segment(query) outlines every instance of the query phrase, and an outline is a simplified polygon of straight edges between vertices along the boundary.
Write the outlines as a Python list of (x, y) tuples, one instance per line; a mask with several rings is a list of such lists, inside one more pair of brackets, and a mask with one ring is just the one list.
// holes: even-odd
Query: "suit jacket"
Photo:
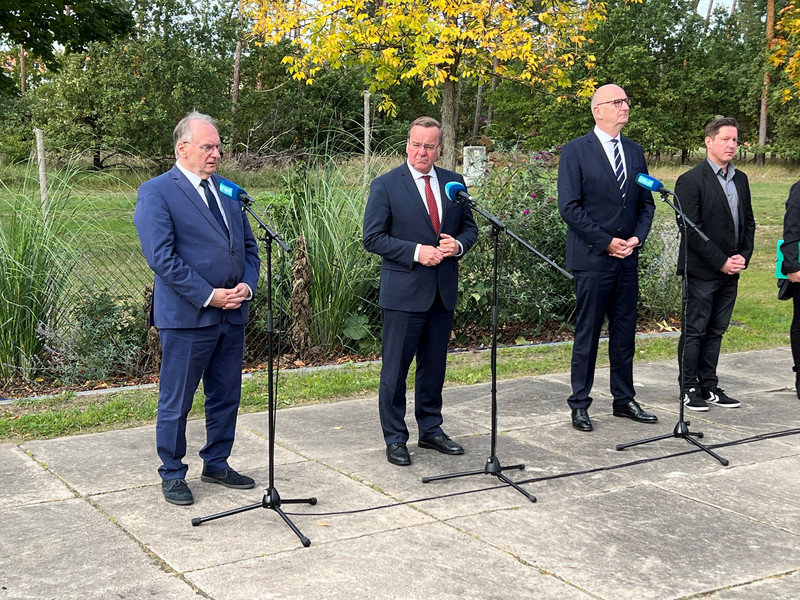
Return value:
[[(568, 142), (562, 149), (558, 173), (558, 203), (561, 216), (568, 225), (566, 265), (569, 269), (601, 271), (613, 268), (621, 259), (613, 258), (605, 251), (613, 238), (627, 239), (636, 236), (643, 245), (650, 230), (655, 208), (651, 193), (634, 183), (636, 174), (648, 172), (643, 151), (640, 145), (621, 136), (627, 175), (624, 200), (621, 194), (615, 174), (600, 141), (593, 131), (586, 135)], [(637, 268), (638, 249), (622, 261), (625, 268)]]
[[(737, 169), (733, 179), (738, 195), (738, 210), (739, 232), (738, 239), (735, 234), (733, 217), (726, 197), (718, 178), (706, 159), (679, 177), (675, 189), (678, 205), (687, 217), (709, 238), (708, 242), (703, 241), (692, 228), (687, 227), (688, 260), (687, 267), (689, 277), (705, 280), (712, 280), (730, 277), (719, 271), (729, 257), (738, 254), (744, 257), (748, 265), (753, 252), (755, 225), (747, 176)], [(681, 244), (677, 270), (680, 275), (684, 269), (684, 245)]]
[[(404, 164), (373, 180), (364, 215), (363, 240), (365, 249), (382, 257), (379, 305), (387, 309), (420, 312), (427, 310), (432, 306), (438, 289), (446, 309), (454, 310), (457, 301), (458, 257), (447, 257), (438, 265), (432, 268), (413, 261), (416, 244), (438, 246), (438, 241), (425, 206), (408, 166)], [(462, 257), (477, 240), (477, 228), (467, 203), (449, 203), (445, 193), (445, 184), (452, 181), (465, 183), (460, 174), (435, 167), (442, 200), (441, 232), (449, 234), (460, 242), (463, 248)]]
[(243, 324), (247, 322), (249, 302), (243, 302), (239, 309), (225, 310), (203, 305), (216, 288), (231, 288), (244, 281), (255, 294), (260, 265), (257, 244), (246, 215), (240, 204), (219, 192), (219, 176), (212, 175), (211, 180), (221, 201), (229, 228), (229, 236), (225, 233), (195, 189), (176, 166), (169, 171), (142, 184), (139, 189), (134, 221), (144, 255), (155, 276), (151, 323), (159, 328), (193, 328), (219, 324), (223, 318), (233, 324)]
[(783, 242), (781, 249), (784, 256), (782, 267), (783, 274), (787, 274), (800, 271), (800, 258), (799, 254), (800, 234), (800, 182), (796, 182), (791, 188), (786, 204), (786, 211), (784, 216), (783, 229)]

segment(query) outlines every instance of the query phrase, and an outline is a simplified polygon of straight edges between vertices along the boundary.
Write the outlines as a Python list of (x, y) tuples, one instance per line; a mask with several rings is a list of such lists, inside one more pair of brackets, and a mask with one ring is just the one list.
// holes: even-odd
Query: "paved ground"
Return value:
[(446, 430), (467, 448), (464, 457), (447, 457), (412, 445), (414, 465), (404, 468), (388, 465), (380, 439), (375, 398), (278, 411), (274, 485), (283, 499), (317, 497), (317, 505), (282, 505), (312, 544), (306, 549), (274, 510), (261, 508), (192, 526), (192, 519), (260, 502), (269, 483), (268, 414), (242, 415), (232, 466), (257, 478), (256, 490), (237, 491), (199, 482), (203, 421), (190, 422), (189, 475), (196, 502), (188, 508), (164, 503), (157, 475), (153, 427), (0, 446), (0, 599), (290, 599), (555, 599), (562, 600), (711, 598), (717, 600), (796, 600), (800, 593), (800, 440), (790, 352), (787, 348), (722, 356), (720, 370), (725, 390), (743, 402), (742, 408), (687, 414), (692, 429), (731, 463), (726, 467), (677, 437), (617, 452), (617, 444), (672, 432), (678, 418), (675, 361), (635, 365), (638, 399), (661, 418), (657, 426), (611, 417), (607, 370), (598, 371), (593, 409), (594, 433), (574, 432), (567, 417), (568, 373), (500, 382), (498, 387), (499, 425), (496, 454), (502, 464), (526, 463), (526, 470), (504, 472), (539, 499), (535, 504), (490, 474), (424, 483), (422, 477), (483, 468), (491, 449), (489, 384), (446, 389)]

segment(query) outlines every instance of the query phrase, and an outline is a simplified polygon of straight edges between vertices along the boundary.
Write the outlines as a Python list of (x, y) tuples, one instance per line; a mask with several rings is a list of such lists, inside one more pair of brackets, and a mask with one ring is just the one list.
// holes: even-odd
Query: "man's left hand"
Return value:
[(444, 233), (441, 233), (438, 247), (444, 257), (450, 257), (458, 255), (460, 251), (460, 247), (456, 239), (449, 235)]
[(634, 236), (625, 241), (624, 247), (611, 255), (617, 258), (623, 259), (632, 254), (636, 248), (640, 245), (640, 241), (638, 237)]

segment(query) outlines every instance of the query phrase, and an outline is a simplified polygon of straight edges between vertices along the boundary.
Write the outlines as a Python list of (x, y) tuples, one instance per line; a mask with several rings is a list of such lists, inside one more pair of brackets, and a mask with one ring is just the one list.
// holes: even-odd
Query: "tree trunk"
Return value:
[(20, 79), (20, 90), (23, 95), (26, 91), (26, 79), (25, 58), (25, 54), (24, 47), (20, 44), (19, 51)]
[(241, 30), (243, 3), (244, 0), (240, 0), (239, 5), (238, 19), (239, 31), (237, 31), (237, 40), (234, 61), (231, 115), (230, 142), (232, 155), (236, 156), (236, 120), (239, 97), (241, 56), (242, 52)]
[[(762, 91), (759, 118), (758, 151), (756, 157), (756, 164), (759, 168), (765, 166), (765, 149), (767, 138), (767, 122), (770, 75), (766, 68), (766, 57), (765, 59), (765, 66), (764, 79)], [(774, 0), (768, 0), (767, 4), (766, 27), (766, 48), (768, 53), (772, 44), (774, 33), (774, 25), (775, 5)]]
[(456, 90), (456, 82), (448, 78), (442, 83), (442, 95), (441, 116), (443, 140), (442, 159), (442, 166), (447, 169), (451, 170), (455, 170), (457, 162), (456, 118), (456, 104), (455, 100)]

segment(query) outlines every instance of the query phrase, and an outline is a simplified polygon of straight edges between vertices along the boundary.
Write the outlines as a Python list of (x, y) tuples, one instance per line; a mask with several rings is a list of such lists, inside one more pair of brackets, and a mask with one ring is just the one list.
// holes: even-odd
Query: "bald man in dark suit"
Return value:
[(634, 399), (633, 366), (638, 289), (638, 253), (650, 230), (654, 212), (652, 194), (634, 183), (637, 173), (648, 173), (642, 147), (619, 134), (628, 121), (630, 102), (622, 87), (612, 84), (600, 87), (593, 96), (591, 107), (596, 126), (593, 131), (563, 146), (558, 173), (558, 202), (561, 215), (569, 227), (567, 237), (567, 267), (573, 270), (576, 296), (576, 324), (571, 365), (572, 393), (568, 399), (574, 429), (591, 432), (593, 425), (588, 415), (600, 334), (604, 319), (608, 316), (610, 373), (614, 416), (629, 418), (639, 422), (654, 423), (658, 417), (643, 410)]

